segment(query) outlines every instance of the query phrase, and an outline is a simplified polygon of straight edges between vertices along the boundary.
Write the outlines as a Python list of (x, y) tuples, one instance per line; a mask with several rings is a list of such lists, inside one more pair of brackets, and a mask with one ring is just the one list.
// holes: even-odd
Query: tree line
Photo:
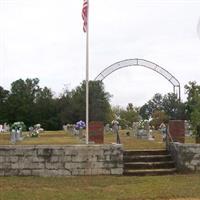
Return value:
[[(27, 78), (26, 80), (21, 79), (14, 81), (11, 85), (11, 89), (7, 90), (0, 86), (0, 123), (2, 124), (6, 122), (10, 124), (17, 121), (23, 121), (27, 127), (32, 126), (35, 124), (39, 123), (47, 130), (60, 130), (64, 124), (73, 124), (80, 120), (85, 120), (85, 80), (78, 86), (70, 91), (67, 89), (57, 97), (55, 97), (53, 91), (47, 87), (40, 87), (38, 78), (31, 79)], [(141, 107), (135, 107), (133, 103), (128, 103), (127, 107), (123, 108), (119, 106), (111, 106), (110, 101), (112, 95), (106, 92), (102, 81), (89, 81), (89, 87), (90, 92), (89, 97), (89, 111), (90, 121), (102, 121), (106, 124), (111, 122), (114, 118), (119, 120), (122, 127), (132, 126), (132, 123), (141, 120), (149, 120), (156, 129), (163, 122), (167, 122), (171, 119), (175, 119), (190, 120), (194, 127), (200, 126), (200, 86), (194, 81), (185, 85), (185, 89), (187, 96), (187, 102), (182, 102), (178, 100), (176, 95), (172, 93), (169, 93), (163, 96), (159, 93), (155, 95)]]
[(157, 130), (162, 122), (167, 123), (171, 120), (187, 120), (191, 122), (192, 128), (196, 134), (200, 136), (200, 86), (195, 81), (191, 81), (186, 85), (184, 86), (185, 92), (187, 96), (187, 100), (185, 102), (181, 101), (177, 98), (176, 94), (172, 93), (167, 94), (162, 96), (161, 94), (157, 93), (148, 101), (141, 107), (134, 107), (132, 103), (129, 103), (126, 109), (119, 106), (115, 106), (112, 110), (115, 114), (120, 120), (120, 124), (124, 127), (131, 126), (133, 122), (136, 122), (140, 120), (147, 120), (151, 123), (149, 124)]
[[(55, 97), (51, 89), (47, 87), (39, 87), (39, 78), (29, 79), (24, 80), (20, 79), (13, 82), (9, 91), (0, 86), (0, 123), (2, 124), (6, 122), (10, 124), (17, 121), (23, 121), (27, 127), (33, 126), (35, 124), (39, 123), (47, 130), (57, 130), (62, 129), (63, 124), (71, 124), (75, 123), (80, 120), (85, 120), (85, 82), (83, 81), (79, 86), (74, 89), (70, 91), (66, 89), (59, 97)], [(98, 120), (106, 122), (110, 121), (110, 117), (111, 109), (109, 101), (111, 97), (109, 93), (105, 92), (104, 87), (102, 82), (98, 81), (90, 81), (89, 88), (91, 92), (89, 97), (90, 105), (90, 109), (89, 114), (92, 120)]]

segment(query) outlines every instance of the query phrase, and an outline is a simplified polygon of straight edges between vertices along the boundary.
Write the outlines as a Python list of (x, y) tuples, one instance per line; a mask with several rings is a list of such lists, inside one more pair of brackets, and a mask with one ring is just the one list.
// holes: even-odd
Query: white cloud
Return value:
[[(200, 41), (197, 35), (197, 26), (200, 13), (200, 2), (196, 0), (113, 0), (109, 0), (99, 1), (95, 0), (90, 2), (90, 76), (92, 80), (106, 67), (118, 61), (130, 58), (143, 58), (154, 62), (165, 68), (180, 80), (182, 88), (182, 96), (184, 92), (183, 86), (191, 80), (199, 81), (200, 73), (199, 67), (200, 65)], [(74, 89), (85, 77), (85, 35), (82, 30), (82, 22), (81, 15), (82, 1), (56, 0), (0, 0), (0, 85), (8, 88), (11, 82), (19, 78), (36, 77), (40, 78), (42, 86), (48, 86), (58, 93), (62, 91), (65, 84)], [(165, 93), (172, 91), (171, 85), (162, 77), (151, 71), (141, 67), (130, 67), (113, 73), (104, 81), (107, 91), (113, 94), (112, 103), (124, 106), (131, 101), (137, 105), (141, 105), (151, 98), (156, 92)]]

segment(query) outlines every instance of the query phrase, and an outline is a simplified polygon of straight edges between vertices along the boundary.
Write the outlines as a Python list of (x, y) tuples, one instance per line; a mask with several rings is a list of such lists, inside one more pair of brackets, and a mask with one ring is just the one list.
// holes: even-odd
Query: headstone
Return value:
[(76, 130), (76, 125), (74, 124), (65, 124), (67, 125), (63, 125), (63, 128), (64, 132), (69, 133), (74, 135), (78, 135), (78, 130)]
[(16, 137), (16, 141), (20, 141), (23, 140), (22, 136), (22, 132), (20, 128), (19, 127), (16, 131), (15, 135)]
[(113, 132), (116, 136), (116, 144), (120, 144), (121, 143), (119, 135), (119, 130), (121, 130), (121, 126), (120, 128), (119, 123), (116, 119), (111, 122), (112, 126), (112, 130)]
[(166, 124), (162, 122), (159, 127), (159, 129), (162, 135), (163, 141), (163, 142), (166, 141), (167, 133), (167, 128)]
[(112, 124), (112, 131), (113, 133), (117, 133), (118, 132), (120, 127), (119, 126), (119, 122), (117, 120), (113, 120), (111, 124)]
[(191, 136), (192, 134), (192, 132), (191, 125), (189, 121), (186, 120), (184, 121), (185, 125), (185, 135), (187, 136)]
[(23, 140), (22, 131), (24, 123), (22, 122), (14, 122), (11, 127), (11, 143), (14, 144), (18, 141), (19, 141)]
[(169, 132), (174, 142), (178, 142), (183, 143), (185, 142), (185, 127), (184, 120), (170, 120), (169, 123)]
[(139, 122), (133, 122), (132, 127), (132, 136), (136, 136), (138, 132), (138, 130)]
[(137, 132), (137, 135), (136, 135), (138, 139), (144, 139), (148, 140), (149, 138), (149, 136), (150, 132), (149, 134), (150, 129), (149, 122), (147, 121), (141, 121), (139, 124), (139, 128)]
[(139, 129), (137, 134), (137, 138), (140, 139), (146, 139), (146, 141), (149, 137), (149, 135), (148, 135), (146, 130), (142, 129)]
[(22, 141), (23, 139), (23, 137), (21, 137), (22, 132), (20, 128), (18, 127), (16, 127), (12, 129), (11, 132), (11, 143), (14, 144), (18, 141)]
[(144, 123), (144, 130), (146, 130), (146, 133), (149, 134), (150, 128), (149, 123), (150, 122), (146, 121)]
[(106, 124), (105, 127), (105, 132), (107, 132), (107, 133), (111, 131), (110, 124)]
[(103, 144), (104, 142), (104, 127), (103, 122), (97, 121), (93, 121), (89, 123), (89, 142), (93, 142), (97, 144)]
[(11, 143), (14, 144), (16, 143), (16, 133), (15, 129), (12, 129), (11, 132)]
[(63, 128), (64, 132), (68, 132), (68, 123), (67, 125), (63, 125)]
[(10, 130), (10, 126), (8, 125), (10, 124), (4, 123), (3, 128), (4, 133), (5, 132), (9, 132)]

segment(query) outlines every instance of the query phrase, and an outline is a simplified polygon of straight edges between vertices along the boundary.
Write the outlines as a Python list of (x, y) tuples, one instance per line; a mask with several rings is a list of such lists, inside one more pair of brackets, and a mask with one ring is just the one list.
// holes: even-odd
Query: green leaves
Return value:
[(188, 94), (187, 103), (187, 113), (191, 122), (194, 134), (199, 136), (200, 138), (200, 130), (199, 132), (200, 124), (200, 87), (194, 80), (193, 82), (189, 82), (188, 85), (185, 85), (186, 93)]
[(185, 106), (186, 105), (178, 100), (177, 97), (174, 93), (169, 93), (163, 96), (160, 94), (155, 94), (151, 100), (150, 100), (140, 108), (140, 115), (141, 115), (143, 119), (148, 119), (152, 118), (155, 112), (163, 112), (167, 115), (169, 119), (186, 119)]
[[(27, 127), (32, 126), (35, 124), (40, 123), (44, 129), (49, 130), (55, 130), (62, 129), (62, 125), (68, 123), (74, 123), (80, 120), (85, 120), (85, 83), (84, 81), (78, 86), (73, 90), (71, 91), (66, 90), (60, 97), (54, 97), (53, 93), (50, 88), (45, 87), (41, 88), (39, 85), (39, 81), (38, 77), (33, 79), (28, 79), (24, 80), (20, 79), (15, 81), (11, 84), (11, 90), (10, 92), (0, 87), (0, 123), (6, 122), (11, 124), (16, 121), (23, 121)], [(105, 123), (111, 121), (111, 107), (109, 103), (110, 95), (109, 93), (105, 92), (104, 87), (102, 82), (98, 81), (90, 81), (89, 86), (90, 92), (89, 101), (90, 107), (90, 121), (94, 120), (101, 121)]]

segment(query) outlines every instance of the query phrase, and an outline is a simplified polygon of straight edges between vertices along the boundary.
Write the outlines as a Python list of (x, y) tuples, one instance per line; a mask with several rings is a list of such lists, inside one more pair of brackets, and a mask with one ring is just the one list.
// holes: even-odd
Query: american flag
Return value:
[(83, 31), (86, 32), (87, 32), (87, 28), (88, 14), (88, 1), (86, 0), (84, 0), (83, 5), (82, 11), (83, 25)]

